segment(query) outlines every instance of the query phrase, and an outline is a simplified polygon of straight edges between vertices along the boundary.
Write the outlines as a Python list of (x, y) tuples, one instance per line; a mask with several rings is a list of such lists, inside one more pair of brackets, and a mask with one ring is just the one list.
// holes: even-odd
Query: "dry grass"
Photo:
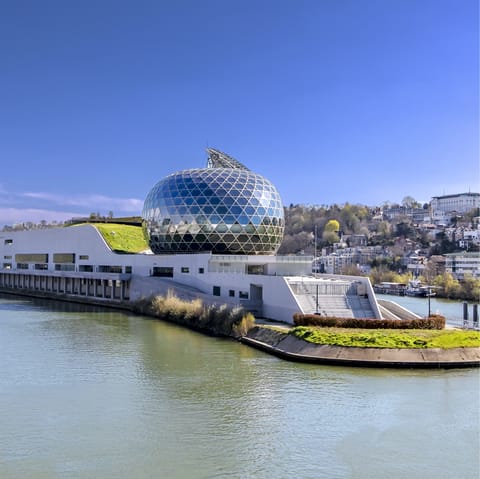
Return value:
[(152, 298), (137, 302), (136, 307), (137, 312), (149, 315), (185, 326), (200, 331), (216, 336), (221, 336), (240, 337), (246, 334), (255, 324), (255, 319), (253, 315), (240, 307), (231, 308), (226, 305), (213, 305), (207, 306), (199, 299), (194, 299), (189, 301), (178, 298), (170, 289), (166, 296), (156, 296)]

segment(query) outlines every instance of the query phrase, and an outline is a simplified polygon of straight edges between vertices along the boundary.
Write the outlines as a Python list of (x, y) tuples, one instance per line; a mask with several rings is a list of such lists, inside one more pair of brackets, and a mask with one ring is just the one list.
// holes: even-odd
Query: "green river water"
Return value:
[(4, 295), (0, 297), (0, 479), (86, 478), (257, 479), (371, 478), (474, 479), (479, 477), (480, 384), (478, 369), (438, 370), (395, 370), (334, 367), (287, 362), (231, 340), (212, 338), (155, 320), (111, 310)]

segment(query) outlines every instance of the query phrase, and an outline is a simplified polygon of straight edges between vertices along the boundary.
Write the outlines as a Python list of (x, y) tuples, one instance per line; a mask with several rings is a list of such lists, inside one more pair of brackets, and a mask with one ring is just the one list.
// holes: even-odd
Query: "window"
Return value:
[(200, 274), (204, 274), (204, 269), (205, 268), (201, 267), (199, 268), (198, 269), (198, 273)]
[(264, 274), (264, 265), (257, 265), (251, 264), (253, 265), (247, 265), (247, 274)]
[(29, 263), (48, 263), (48, 254), (42, 254), (29, 253), (25, 254), (16, 254), (15, 257), (16, 262)]
[(122, 273), (122, 268), (121, 266), (109, 265), (99, 265), (98, 268), (98, 272), (109, 273)]
[(221, 292), (221, 290), (220, 286), (213, 286), (213, 295), (216, 296), (220, 296)]
[(125, 266), (125, 273), (127, 274), (131, 274), (132, 272), (132, 266)]
[(12, 256), (10, 255), (6, 255), (5, 254), (4, 259), (12, 259)]
[(28, 263), (17, 263), (17, 269), (26, 270), (30, 269), (29, 268), (29, 267)]
[(82, 272), (93, 272), (93, 265), (79, 265), (79, 271)]
[(161, 277), (173, 277), (173, 267), (153, 267), (152, 276)]
[(5, 245), (9, 245), (13, 244), (13, 239), (5, 239), (4, 242)]
[(229, 290), (229, 295), (230, 297), (234, 297), (235, 295), (235, 291), (233, 290)]
[(3, 263), (3, 269), (11, 269), (12, 265), (11, 263)]
[(48, 270), (48, 264), (35, 264), (34, 269), (37, 270)]
[(75, 263), (75, 254), (73, 253), (54, 253), (53, 256), (53, 262), (56, 263), (60, 264), (71, 263)]
[(187, 267), (181, 267), (181, 273), (189, 273), (189, 268)]
[(249, 295), (248, 296), (248, 292), (240, 291), (239, 292), (239, 298), (244, 299), (248, 299)]
[(55, 271), (74, 271), (75, 269), (75, 265), (73, 264), (55, 264)]
[(89, 256), (87, 255), (79, 255), (79, 259), (82, 260), (88, 260), (89, 258)]

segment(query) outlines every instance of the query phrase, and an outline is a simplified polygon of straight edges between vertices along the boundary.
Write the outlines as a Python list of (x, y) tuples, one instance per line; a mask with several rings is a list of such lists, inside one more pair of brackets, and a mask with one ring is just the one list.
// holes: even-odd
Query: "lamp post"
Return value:
[(431, 299), (430, 301), (431, 295), (431, 290), (429, 285), (427, 290), (428, 300), (428, 318), (430, 318), (431, 312)]

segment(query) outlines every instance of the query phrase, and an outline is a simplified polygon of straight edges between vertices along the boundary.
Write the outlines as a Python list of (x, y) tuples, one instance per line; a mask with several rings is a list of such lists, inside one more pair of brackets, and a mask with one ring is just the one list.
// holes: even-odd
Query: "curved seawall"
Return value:
[(349, 366), (388, 368), (453, 368), (480, 367), (480, 348), (462, 348), (442, 349), (438, 348), (414, 349), (374, 348), (347, 347), (313, 344), (290, 335), (267, 328), (255, 327), (245, 336), (240, 339), (243, 343), (290, 361)]

